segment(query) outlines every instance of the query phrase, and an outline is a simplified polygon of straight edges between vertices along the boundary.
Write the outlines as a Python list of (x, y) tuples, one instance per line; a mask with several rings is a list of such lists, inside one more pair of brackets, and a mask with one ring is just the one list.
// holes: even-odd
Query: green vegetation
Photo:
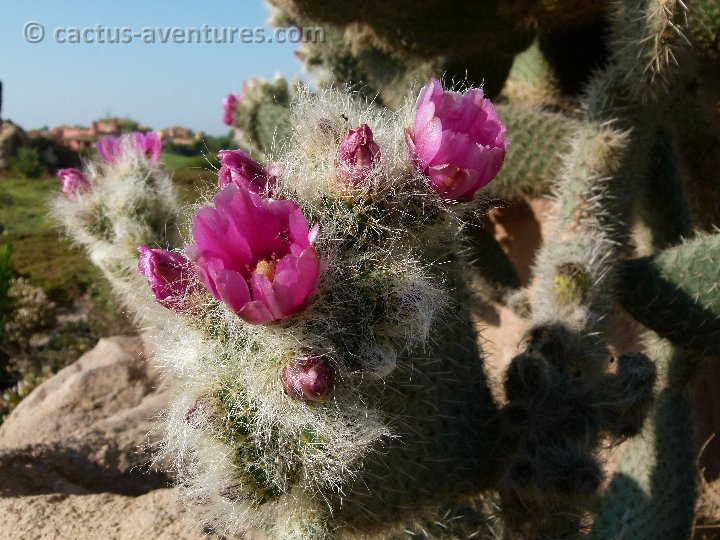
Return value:
[(37, 150), (31, 147), (21, 147), (18, 151), (16, 156), (11, 160), (10, 167), (11, 170), (14, 175), (24, 178), (37, 178), (41, 176), (44, 168)]
[(19, 275), (28, 277), (31, 283), (42, 288), (52, 300), (68, 306), (76, 296), (85, 292), (92, 283), (98, 281), (98, 274), (83, 252), (61, 236), (48, 214), (48, 201), (60, 187), (56, 178), (28, 179), (9, 178), (0, 180), (0, 221), (5, 239), (13, 245), (11, 261), (13, 267)]
[(58, 180), (54, 178), (26, 179), (13, 177), (0, 180), (0, 221), (5, 233), (24, 234), (33, 234), (52, 229), (52, 225), (47, 212), (48, 201), (59, 187)]
[(10, 243), (5, 243), (0, 246), (0, 321), (2, 321), (3, 315), (9, 310), (10, 304), (10, 299), (8, 295), (10, 286), (10, 279), (12, 276), (12, 268), (10, 260), (12, 252), (12, 247)]
[(205, 186), (216, 183), (217, 179), (216, 172), (219, 167), (219, 162), (214, 154), (208, 154), (192, 156), (186, 156), (168, 153), (163, 153), (161, 159), (172, 172), (174, 181), (179, 191), (182, 202), (187, 204), (193, 202), (202, 193)]

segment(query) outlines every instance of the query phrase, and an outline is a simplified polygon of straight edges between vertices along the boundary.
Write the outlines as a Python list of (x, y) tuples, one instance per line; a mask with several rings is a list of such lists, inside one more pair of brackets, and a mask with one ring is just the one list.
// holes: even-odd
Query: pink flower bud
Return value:
[(223, 108), (224, 110), (223, 121), (226, 125), (230, 126), (234, 123), (234, 119), (235, 109), (237, 104), (240, 100), (238, 97), (231, 93), (230, 93), (223, 99)]
[(138, 269), (147, 279), (157, 302), (164, 306), (181, 312), (187, 307), (186, 302), (187, 293), (191, 291), (191, 277), (193, 270), (188, 260), (179, 254), (160, 249), (152, 249), (141, 245), (138, 249), (139, 254)]
[(349, 129), (338, 151), (338, 160), (341, 178), (347, 183), (357, 186), (366, 178), (380, 158), (380, 147), (373, 139), (372, 131), (366, 123), (355, 129)]
[(414, 131), (406, 130), (406, 141), (416, 166), (428, 179), (429, 187), (445, 199), (461, 201), (471, 201), (476, 192), (495, 178), (502, 166), (509, 141), (504, 138), (506, 128), (499, 119), (495, 108), (490, 100), (484, 98), (482, 89), (473, 88), (463, 93), (444, 91), (438, 79), (432, 79), (421, 91), (417, 101)]
[(67, 198), (72, 198), (77, 193), (88, 191), (91, 186), (86, 176), (79, 170), (75, 168), (67, 168), (58, 170), (57, 175), (62, 183), (62, 191)]
[(323, 400), (332, 386), (334, 378), (334, 371), (332, 367), (325, 359), (317, 357), (299, 357), (293, 359), (280, 369), (280, 379), (285, 393), (290, 396), (301, 401), (319, 401)]
[(282, 165), (277, 163), (271, 163), (268, 171), (242, 150), (221, 150), (219, 154), (221, 166), (218, 177), (218, 182), (220, 189), (231, 183), (235, 183), (240, 187), (259, 194), (272, 195), (279, 175), (282, 171)]

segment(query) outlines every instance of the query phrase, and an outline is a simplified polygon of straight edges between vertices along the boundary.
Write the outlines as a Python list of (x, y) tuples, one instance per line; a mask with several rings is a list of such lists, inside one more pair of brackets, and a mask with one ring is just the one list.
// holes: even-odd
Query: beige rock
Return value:
[(9, 121), (0, 121), (0, 169), (7, 167), (10, 159), (15, 155), (19, 147), (29, 144), (29, 139), (22, 129)]
[(162, 539), (193, 540), (204, 538), (201, 530), (194, 526), (191, 517), (183, 512), (176, 500), (175, 489), (161, 489), (136, 497), (107, 493), (79, 495), (52, 493), (20, 497), (0, 498), (0, 538), (49, 540), (64, 539), (88, 540), (129, 539), (158, 540)]
[(141, 339), (136, 337), (114, 337), (101, 340), (94, 349), (38, 387), (18, 406), (0, 428), (0, 538), (42, 538), (105, 539), (164, 538), (195, 539), (203, 536), (177, 502), (175, 489), (167, 489), (170, 480), (162, 473), (148, 467), (152, 455), (142, 448), (159, 436), (154, 419), (169, 399), (168, 390), (162, 383), (158, 372), (146, 358)]
[(151, 362), (146, 360), (141, 339), (137, 337), (113, 337), (100, 340), (94, 349), (38, 387), (20, 404), (0, 427), (0, 450), (58, 443), (67, 446), (82, 447), (86, 452), (95, 445), (94, 454), (100, 464), (104, 454), (115, 461), (122, 471), (147, 463), (149, 456), (137, 450), (141, 445), (152, 444), (159, 436), (154, 419), (169, 398), (167, 388), (163, 387), (160, 375)]

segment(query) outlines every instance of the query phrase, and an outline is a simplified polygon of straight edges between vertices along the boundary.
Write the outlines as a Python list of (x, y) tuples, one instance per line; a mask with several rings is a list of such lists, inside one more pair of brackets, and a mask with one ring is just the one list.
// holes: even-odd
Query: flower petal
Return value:
[(272, 314), (264, 303), (260, 301), (251, 301), (246, 304), (241, 311), (237, 313), (242, 319), (251, 324), (266, 324), (275, 320)]

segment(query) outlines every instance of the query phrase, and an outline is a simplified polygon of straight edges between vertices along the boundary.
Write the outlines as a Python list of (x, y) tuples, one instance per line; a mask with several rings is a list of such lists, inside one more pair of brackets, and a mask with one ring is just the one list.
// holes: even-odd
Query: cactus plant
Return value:
[[(281, 80), (248, 83), (240, 96), (226, 99), (226, 113), (246, 149), (222, 152), (218, 186), (196, 207), (180, 210), (152, 141), (127, 138), (103, 148), (111, 159), (64, 175), (64, 195), (55, 212), (104, 272), (157, 345), (158, 356), (178, 385), (167, 416), (163, 453), (171, 456), (184, 497), (204, 524), (222, 532), (258, 527), (276, 539), (393, 538), (403, 535), (451, 538), (689, 537), (696, 488), (688, 381), (695, 357), (717, 354), (717, 211), (717, 131), (711, 120), (715, 79), (702, 68), (717, 61), (718, 2), (658, 0), (491, 2), (481, 10), (454, 3), (360, 3), (339, 12), (323, 0), (277, 0), (277, 25), (328, 23), (326, 43), (306, 43), (297, 56), (325, 75), (315, 91)], [(532, 278), (525, 289), (505, 252), (477, 218), (498, 201), (541, 196), (554, 199), (549, 235), (535, 255)], [(509, 304), (525, 316), (529, 327), (504, 375), (504, 401), (492, 398), (470, 310), (478, 299)], [(619, 306), (669, 343), (618, 354), (609, 338)], [(625, 442), (625, 457), (617, 471), (608, 471), (602, 449)], [(601, 40), (585, 61), (567, 65), (567, 48)], [(466, 95), (446, 94), (438, 80), (418, 89), (430, 75), (443, 75)]]
[[(191, 228), (195, 243), (185, 249), (201, 280), (184, 271), (192, 264), (176, 251), (182, 244), (154, 221), (159, 215), (166, 224), (183, 222), (163, 211), (174, 207), (161, 169), (127, 137), (119, 141), (120, 155), (107, 165), (91, 166), (84, 174), (87, 182), (59, 200), (56, 211), (73, 235), (88, 248), (140, 321), (159, 342), (158, 355), (181, 385), (167, 418), (166, 452), (175, 458), (182, 489), (203, 520), (221, 530), (236, 529), (239, 524), (266, 529), (279, 538), (322, 538), (344, 529), (368, 533), (415, 518), (428, 509), (474, 493), (493, 478), (494, 406), (478, 356), (477, 337), (465, 305), (459, 227), (461, 214), (472, 202), (459, 205), (432, 191), (409, 154), (403, 128), (413, 124), (407, 116), (380, 114), (337, 91), (315, 96), (305, 91), (293, 107), (291, 123), (295, 127), (286, 150), (277, 156), (284, 171), (267, 189), (231, 174), (209, 207), (196, 211)], [(261, 252), (260, 229), (274, 247), (272, 256), (254, 263), (251, 302), (230, 272), (235, 256), (217, 243), (239, 235)], [(377, 156), (351, 178), (342, 175), (343, 148), (353, 147), (373, 140)], [(351, 126), (374, 126), (373, 133), (360, 141)], [(300, 288), (302, 280), (311, 287), (294, 301), (285, 287)], [(152, 288), (132, 269), (139, 263), (132, 243), (140, 246), (140, 269)], [(237, 171), (250, 176), (261, 170), (259, 165)], [(137, 226), (123, 225), (128, 215), (137, 220)], [(303, 215), (320, 226), (310, 229)], [(255, 288), (266, 279), (265, 293)]]

